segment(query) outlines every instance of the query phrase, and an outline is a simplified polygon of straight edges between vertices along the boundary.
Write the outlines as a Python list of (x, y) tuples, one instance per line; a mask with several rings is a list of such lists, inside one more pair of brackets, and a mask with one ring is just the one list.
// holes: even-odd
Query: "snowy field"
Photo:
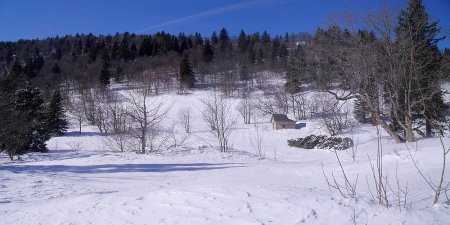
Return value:
[[(332, 151), (316, 149), (310, 150), (288, 147), (287, 140), (314, 134), (327, 134), (316, 121), (307, 121), (307, 127), (299, 130), (272, 130), (269, 117), (259, 117), (257, 123), (264, 141), (262, 154), (256, 154), (251, 141), (256, 131), (254, 124), (245, 125), (237, 114), (237, 126), (231, 136), (232, 152), (222, 153), (216, 149), (217, 144), (201, 118), (202, 105), (199, 99), (212, 94), (208, 91), (197, 91), (192, 94), (183, 96), (173, 94), (162, 96), (174, 104), (165, 121), (178, 121), (180, 110), (190, 106), (193, 113), (193, 131), (183, 146), (144, 155), (128, 152), (122, 153), (109, 150), (108, 141), (95, 127), (84, 125), (82, 134), (78, 134), (76, 121), (72, 121), (71, 128), (65, 136), (53, 138), (48, 142), (49, 152), (27, 154), (17, 161), (9, 161), (6, 155), (0, 155), (0, 224), (217, 224), (251, 224), (255, 225), (323, 224), (450, 224), (450, 210), (446, 204), (433, 205), (433, 192), (419, 175), (413, 164), (411, 155), (424, 173), (436, 182), (442, 167), (442, 150), (437, 139), (425, 139), (412, 144), (397, 144), (382, 131), (382, 140), (384, 168), (391, 182), (393, 190), (397, 190), (397, 179), (401, 187), (408, 187), (407, 208), (399, 207), (395, 196), (390, 194), (391, 207), (387, 208), (376, 203), (373, 198), (374, 187), (369, 158), (374, 161), (376, 157), (377, 143), (376, 128), (368, 125), (357, 125), (342, 135), (352, 137), (357, 147), (356, 161), (352, 161), (349, 151), (339, 151), (339, 155), (352, 183), (358, 177), (357, 198), (344, 198), (335, 190), (330, 191), (324, 178), (324, 172), (330, 177), (332, 170), (338, 180), (342, 181), (335, 155)], [(444, 137), (444, 144), (450, 147), (450, 137)], [(450, 169), (447, 169), (445, 179), (450, 181)], [(446, 198), (444, 193), (440, 202), (444, 202)]]

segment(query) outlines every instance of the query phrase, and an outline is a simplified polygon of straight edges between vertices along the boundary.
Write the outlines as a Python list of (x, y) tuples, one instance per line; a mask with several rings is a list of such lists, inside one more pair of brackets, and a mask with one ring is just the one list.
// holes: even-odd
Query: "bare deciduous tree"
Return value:
[(243, 118), (244, 124), (250, 124), (251, 122), (251, 117), (252, 117), (254, 112), (255, 104), (250, 95), (249, 94), (245, 94), (247, 95), (244, 95), (239, 104), (237, 107), (237, 110)]
[(325, 127), (331, 136), (335, 136), (341, 132), (349, 126), (348, 117), (349, 110), (341, 103), (333, 98), (328, 98), (330, 97), (323, 95), (319, 95), (321, 96), (315, 100), (319, 103), (319, 114), (322, 125)]
[(221, 96), (215, 92), (212, 96), (206, 99), (201, 100), (205, 108), (202, 113), (204, 120), (208, 125), (211, 129), (211, 134), (215, 136), (219, 143), (220, 150), (223, 152), (227, 152), (229, 149), (229, 137), (235, 127), (236, 121), (231, 112), (230, 104), (225, 97)]
[(127, 111), (124, 107), (122, 102), (115, 101), (114, 103), (109, 105), (110, 117), (110, 121), (111, 121), (108, 125), (111, 132), (109, 136), (107, 136), (107, 144), (112, 148), (122, 152), (126, 151), (126, 149), (130, 147), (130, 138), (132, 138), (131, 132), (132, 128), (132, 123), (131, 118), (127, 115)]
[(188, 106), (188, 108), (184, 109), (179, 113), (180, 117), (180, 122), (184, 129), (186, 133), (190, 133), (191, 131), (191, 110)]
[(337, 150), (333, 150), (340, 168), (340, 172), (343, 180), (343, 183), (339, 181), (336, 177), (332, 171), (331, 174), (331, 178), (325, 174), (325, 172), (323, 164), (321, 164), (322, 168), (322, 171), (327, 184), (330, 190), (333, 189), (337, 190), (344, 198), (353, 198), (357, 197), (357, 190), (356, 192), (358, 181), (358, 173), (355, 179), (355, 181), (351, 181), (345, 169), (344, 168), (337, 152)]
[(268, 115), (276, 113), (287, 114), (289, 110), (288, 98), (286, 93), (282, 90), (281, 90), (274, 88), (268, 88), (265, 94), (262, 98), (258, 98), (256, 99), (255, 108), (259, 110), (260, 111), (262, 115)]
[(140, 147), (139, 150), (140, 153), (145, 154), (149, 146), (153, 149), (154, 140), (158, 133), (158, 126), (167, 114), (171, 108), (171, 105), (168, 105), (164, 99), (152, 99), (150, 95), (151, 91), (149, 87), (143, 87), (145, 88), (127, 91), (124, 96), (129, 106), (127, 107), (126, 114), (131, 118), (133, 125), (134, 134), (139, 140)]
[(184, 145), (188, 140), (190, 136), (190, 134), (188, 133), (178, 133), (176, 127), (176, 125), (178, 124), (174, 123), (172, 125), (165, 130), (166, 135), (165, 136), (162, 140), (161, 143), (165, 146), (167, 150), (179, 147)]
[(292, 112), (296, 118), (302, 120), (306, 119), (307, 113), (307, 99), (304, 95), (303, 93), (289, 93), (287, 94), (290, 107)]
[(83, 107), (82, 99), (78, 96), (75, 96), (70, 99), (69, 109), (70, 113), (74, 116), (77, 122), (78, 122), (79, 131), (80, 135), (82, 131), (82, 125), (84, 121), (85, 123), (85, 113)]
[(264, 136), (261, 131), (261, 128), (259, 124), (255, 123), (254, 126), (254, 133), (251, 134), (249, 138), (251, 145), (256, 154), (260, 157), (265, 157), (264, 140)]
[[(450, 152), (450, 148), (446, 148), (444, 143), (441, 136), (440, 138), (439, 136), (440, 143), (442, 150), (442, 166), (441, 171), (439, 175), (437, 183), (432, 181), (432, 178), (430, 177), (427, 178), (423, 172), (419, 167), (416, 161), (412, 155), (408, 147), (409, 154), (416, 169), (420, 175), (428, 185), (433, 191), (434, 193), (433, 204), (437, 204), (439, 201), (441, 194), (448, 191), (450, 187), (450, 181), (445, 181), (446, 161), (447, 156)], [(447, 195), (447, 202), (450, 202), (449, 199), (450, 200)]]

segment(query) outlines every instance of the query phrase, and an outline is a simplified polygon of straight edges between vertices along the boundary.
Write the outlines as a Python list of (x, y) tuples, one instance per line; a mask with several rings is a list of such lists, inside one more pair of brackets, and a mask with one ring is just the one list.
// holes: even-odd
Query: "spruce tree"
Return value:
[(205, 44), (203, 48), (203, 58), (205, 62), (209, 63), (214, 58), (214, 54), (212, 48), (212, 47), (209, 40), (207, 38), (205, 41)]
[(183, 53), (184, 51), (188, 49), (188, 45), (187, 38), (184, 33), (180, 32), (178, 36), (179, 48), (179, 53)]
[(199, 46), (203, 45), (204, 41), (200, 33), (196, 32), (194, 36), (193, 45), (194, 49), (195, 48), (198, 46)]
[(55, 90), (52, 96), (48, 107), (46, 124), (48, 133), (51, 135), (61, 136), (67, 130), (68, 126), (67, 118), (65, 112), (65, 110), (63, 106), (62, 97), (59, 90)]
[(239, 73), (239, 77), (241, 81), (246, 81), (250, 79), (250, 77), (248, 69), (246, 65), (242, 65), (244, 66), (241, 66)]
[(354, 102), (354, 106), (353, 110), (354, 118), (360, 123), (371, 123), (371, 115), (369, 109), (361, 99), (357, 97)]
[(228, 48), (230, 39), (229, 38), (228, 32), (224, 26), (220, 31), (219, 37), (220, 47), (221, 50), (224, 51)]
[(270, 44), (271, 40), (271, 38), (267, 31), (264, 31), (261, 37), (261, 42), (263, 45), (267, 45)]
[(248, 48), (247, 49), (247, 58), (250, 63), (250, 64), (254, 64), (256, 59), (256, 54), (254, 49), (253, 44), (249, 44)]
[(19, 129), (23, 129), (18, 134), (20, 140), (18, 152), (20, 154), (24, 153), (28, 151), (36, 151), (43, 152), (47, 150), (45, 142), (49, 139), (49, 134), (46, 128), (45, 114), (43, 104), (44, 102), (40, 94), (40, 92), (37, 88), (33, 88), (30, 83), (27, 82), (25, 88), (17, 91), (15, 107), (16, 112), (19, 114), (21, 119), (16, 125)]
[(134, 60), (136, 58), (137, 52), (138, 52), (137, 47), (135, 43), (132, 43), (130, 48), (129, 55), (129, 60)]
[(18, 119), (20, 115), (15, 108), (15, 93), (18, 87), (18, 74), (12, 71), (18, 71), (16, 67), (16, 70), (12, 70), (11, 72), (4, 77), (0, 77), (0, 144), (0, 152), (6, 152), (12, 160), (14, 155), (19, 154), (23, 149), (20, 144), (24, 142), (27, 138), (20, 134), (25, 131), (20, 125), (25, 124), (22, 119)]
[(217, 35), (215, 31), (214, 30), (211, 36), (211, 41), (212, 45), (214, 45), (218, 44), (218, 39)]
[(245, 53), (247, 51), (248, 45), (248, 40), (246, 35), (244, 31), (242, 30), (241, 29), (239, 36), (237, 40), (237, 44), (239, 49), (241, 53)]
[(139, 51), (139, 55), (142, 56), (151, 56), (153, 48), (153, 46), (151, 38), (147, 37), (145, 37), (142, 42)]
[(62, 51), (61, 47), (58, 46), (54, 51), (52, 55), (54, 59), (58, 60), (59, 61), (62, 57)]
[(179, 71), (180, 81), (180, 82), (182, 89), (192, 88), (194, 87), (195, 79), (195, 75), (190, 63), (188, 55), (184, 55), (180, 63)]
[(286, 74), (286, 79), (285, 90), (290, 93), (298, 93), (300, 90), (301, 81), (303, 80), (306, 75), (307, 68), (306, 58), (306, 54), (301, 45), (298, 45), (294, 53), (293, 54), (289, 59), (287, 63)]
[(59, 63), (55, 63), (53, 67), (52, 68), (52, 73), (56, 75), (60, 75), (61, 74), (61, 70), (58, 64)]
[(18, 76), (20, 73), (21, 75), (21, 73), (23, 69), (19, 61), (17, 59), (12, 66), (11, 71), (11, 73), (9, 74)]
[(110, 78), (109, 63), (106, 59), (103, 64), (103, 66), (100, 72), (100, 76), (99, 78), (102, 85), (106, 86), (110, 84)]
[(441, 70), (442, 77), (445, 81), (449, 82), (450, 80), (450, 50), (449, 48), (445, 48), (442, 55)]
[(406, 49), (405, 53), (406, 62), (405, 67), (413, 81), (413, 87), (414, 91), (412, 101), (419, 102), (416, 107), (416, 112), (424, 118), (426, 125), (426, 137), (431, 136), (433, 130), (437, 130), (438, 124), (445, 120), (443, 109), (444, 104), (439, 79), (439, 72), (441, 61), (441, 55), (436, 44), (443, 39), (438, 37), (440, 30), (437, 26), (437, 22), (430, 22), (429, 17), (421, 0), (409, 0), (408, 7), (400, 12), (399, 20), (399, 24), (396, 29), (397, 39), (397, 43), (400, 43), (402, 48)]

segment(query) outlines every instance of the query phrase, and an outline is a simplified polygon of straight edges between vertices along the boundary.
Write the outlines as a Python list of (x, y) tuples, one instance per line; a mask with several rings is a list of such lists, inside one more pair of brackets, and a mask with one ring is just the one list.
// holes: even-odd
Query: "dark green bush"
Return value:
[(288, 144), (290, 147), (294, 147), (306, 149), (324, 149), (343, 150), (349, 148), (353, 146), (353, 142), (351, 138), (328, 137), (323, 135), (310, 135), (308, 136), (303, 138), (293, 139), (288, 140)]

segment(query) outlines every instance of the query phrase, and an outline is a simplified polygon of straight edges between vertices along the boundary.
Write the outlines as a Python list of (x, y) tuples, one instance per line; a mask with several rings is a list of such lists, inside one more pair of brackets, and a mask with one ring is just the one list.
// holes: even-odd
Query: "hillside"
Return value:
[[(350, 179), (354, 183), (358, 177), (357, 196), (345, 199), (335, 190), (330, 191), (324, 177), (324, 173), (330, 176), (333, 171), (338, 181), (342, 182), (339, 166), (333, 151), (321, 149), (309, 150), (289, 147), (286, 140), (313, 134), (327, 134), (316, 119), (305, 120), (307, 127), (299, 130), (273, 130), (269, 122), (270, 116), (258, 116), (256, 122), (246, 125), (239, 120), (230, 140), (230, 152), (218, 152), (216, 140), (211, 136), (201, 115), (204, 109), (201, 100), (215, 93), (211, 90), (203, 90), (187, 95), (165, 94), (160, 97), (174, 103), (165, 120), (164, 124), (179, 120), (179, 111), (187, 106), (192, 107), (192, 130), (184, 143), (170, 149), (162, 149), (145, 155), (128, 152), (122, 153), (111, 150), (107, 137), (101, 135), (96, 127), (83, 125), (82, 134), (78, 133), (77, 121), (72, 120), (65, 136), (52, 138), (48, 143), (49, 153), (30, 153), (21, 157), (19, 161), (11, 161), (2, 154), (1, 179), (0, 224), (11, 224), (49, 223), (56, 224), (264, 224), (446, 224), (450, 219), (450, 214), (445, 205), (432, 205), (432, 192), (414, 167), (411, 156), (415, 159), (423, 173), (436, 180), (441, 167), (442, 153), (436, 138), (426, 139), (410, 144), (396, 144), (385, 132), (380, 133), (383, 150), (383, 167), (393, 188), (389, 192), (390, 208), (379, 205), (370, 193), (374, 188), (369, 159), (375, 162), (377, 151), (376, 127), (369, 125), (356, 125), (342, 135), (354, 138), (357, 154), (354, 162), (349, 149), (337, 152)], [(403, 189), (407, 188), (406, 206), (400, 205), (393, 191), (397, 190), (397, 180)], [(258, 154), (254, 149), (256, 126), (263, 141), (262, 154)], [(177, 125), (174, 133), (184, 133), (183, 128)], [(447, 135), (443, 140), (446, 146), (450, 146), (450, 139)], [(230, 104), (237, 106), (239, 99), (233, 99)], [(240, 119), (239, 115), (233, 110), (235, 119)], [(446, 173), (445, 179), (450, 180), (450, 174)]]

